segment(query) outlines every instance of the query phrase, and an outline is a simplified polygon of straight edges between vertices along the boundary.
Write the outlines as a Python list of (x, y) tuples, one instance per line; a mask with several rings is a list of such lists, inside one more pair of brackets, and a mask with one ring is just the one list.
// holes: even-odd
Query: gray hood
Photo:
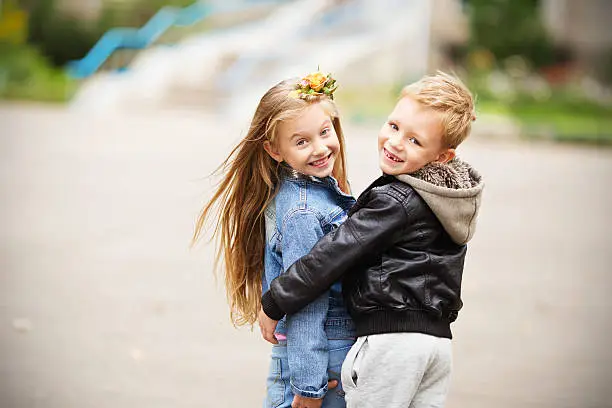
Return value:
[(478, 172), (468, 164), (456, 158), (446, 163), (430, 163), (418, 171), (409, 175), (405, 174), (396, 176), (399, 180), (408, 184), (421, 196), (439, 220), (453, 241), (461, 245), (466, 244), (472, 237), (474, 233), (484, 185), (482, 178)]

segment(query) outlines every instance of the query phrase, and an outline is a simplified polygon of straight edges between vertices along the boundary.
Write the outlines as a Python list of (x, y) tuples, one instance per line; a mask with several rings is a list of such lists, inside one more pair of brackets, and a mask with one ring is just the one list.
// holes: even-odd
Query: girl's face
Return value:
[(280, 122), (277, 127), (276, 140), (274, 144), (265, 141), (264, 147), (271, 157), (280, 162), (284, 161), (295, 170), (303, 174), (322, 178), (331, 175), (333, 170), (336, 159), (340, 151), (340, 144), (329, 114), (323, 108), (320, 103), (315, 103), (305, 108), (301, 114), (293, 119)]

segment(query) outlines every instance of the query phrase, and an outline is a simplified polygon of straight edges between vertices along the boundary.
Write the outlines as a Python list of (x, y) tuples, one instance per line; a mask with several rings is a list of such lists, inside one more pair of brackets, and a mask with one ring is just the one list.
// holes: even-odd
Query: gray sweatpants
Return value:
[(347, 408), (443, 408), (449, 386), (452, 362), (451, 340), (445, 338), (441, 338), (419, 333), (387, 333), (360, 337), (349, 352), (343, 364), (341, 376), (344, 390), (346, 395)]

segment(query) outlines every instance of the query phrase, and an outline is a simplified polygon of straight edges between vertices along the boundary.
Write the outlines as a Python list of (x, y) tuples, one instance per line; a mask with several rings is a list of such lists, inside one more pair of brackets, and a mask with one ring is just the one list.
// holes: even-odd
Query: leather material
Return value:
[(351, 211), (346, 222), (320, 239), (310, 253), (297, 261), (283, 274), (272, 282), (264, 303), (265, 313), (294, 313), (302, 308), (339, 279), (343, 277), (343, 291), (348, 308), (356, 323), (358, 335), (371, 334), (375, 331), (410, 331), (410, 326), (419, 331), (450, 337), (450, 330), (446, 328), (456, 317), (462, 306), (460, 290), (466, 246), (454, 243), (432, 211), (411, 186), (384, 174), (364, 191)]

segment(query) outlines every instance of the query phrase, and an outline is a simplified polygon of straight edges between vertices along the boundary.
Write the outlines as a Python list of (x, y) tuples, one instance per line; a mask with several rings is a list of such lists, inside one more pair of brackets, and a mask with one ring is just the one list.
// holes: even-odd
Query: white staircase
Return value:
[(285, 78), (302, 75), (320, 68), (324, 71), (331, 72), (345, 84), (355, 83), (365, 86), (404, 80), (422, 74), (426, 68), (429, 40), (430, 0), (347, 0), (343, 1), (321, 0), (296, 0), (280, 6), (265, 19), (234, 28), (192, 37), (172, 47), (158, 46), (141, 53), (133, 62), (129, 70), (121, 73), (101, 73), (84, 83), (72, 102), (72, 109), (103, 112), (155, 107), (174, 108), (188, 107), (232, 115), (251, 115), (258, 100), (268, 87)]

